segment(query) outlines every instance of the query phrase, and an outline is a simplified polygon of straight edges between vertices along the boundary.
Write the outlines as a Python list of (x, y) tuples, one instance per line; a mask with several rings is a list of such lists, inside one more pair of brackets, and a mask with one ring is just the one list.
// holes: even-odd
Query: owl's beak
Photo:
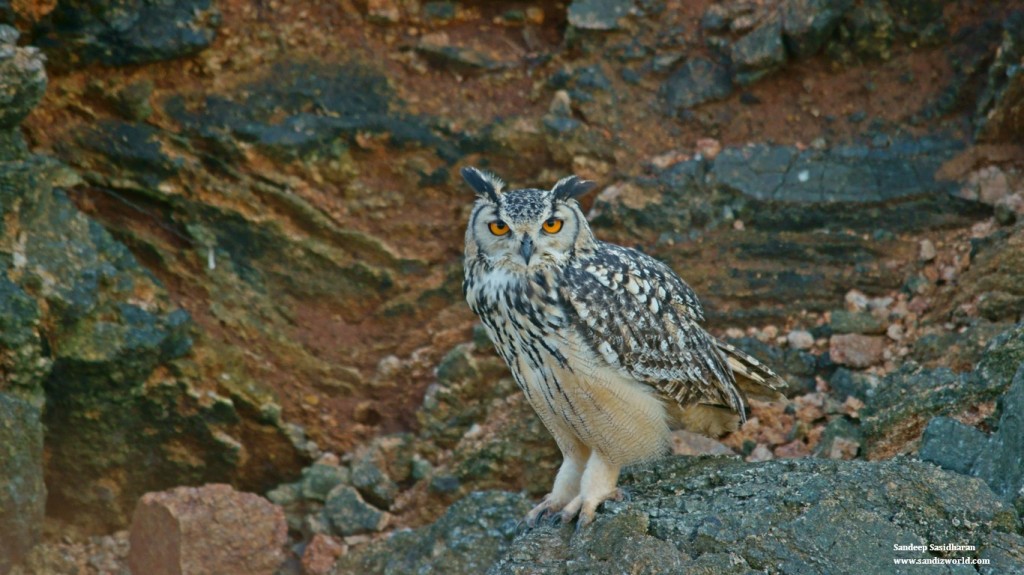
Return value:
[(523, 239), (520, 248), (520, 253), (524, 260), (527, 265), (529, 264), (533, 251), (533, 242), (530, 236), (526, 235)]

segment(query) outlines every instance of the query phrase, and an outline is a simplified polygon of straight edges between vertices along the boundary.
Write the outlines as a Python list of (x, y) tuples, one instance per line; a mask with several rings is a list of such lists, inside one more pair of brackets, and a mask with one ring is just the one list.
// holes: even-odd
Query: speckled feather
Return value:
[(575, 260), (564, 272), (559, 291), (575, 313), (570, 314), (570, 322), (605, 359), (609, 365), (625, 371), (636, 380), (651, 385), (679, 404), (705, 403), (729, 406), (744, 419), (743, 399), (736, 389), (732, 371), (724, 362), (715, 341), (698, 323), (703, 320), (703, 310), (692, 289), (663, 263), (635, 250), (598, 241), (593, 253)]

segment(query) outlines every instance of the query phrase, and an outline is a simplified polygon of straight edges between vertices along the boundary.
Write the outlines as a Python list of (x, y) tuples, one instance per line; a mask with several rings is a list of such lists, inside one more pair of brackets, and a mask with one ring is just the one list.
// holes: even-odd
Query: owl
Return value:
[(669, 454), (672, 430), (680, 428), (715, 437), (736, 429), (746, 418), (746, 399), (779, 400), (786, 382), (759, 361), (712, 336), (701, 327), (704, 311), (693, 290), (665, 264), (638, 251), (596, 239), (576, 199), (596, 185), (572, 175), (557, 182), (551, 190), (521, 189), (505, 191), (503, 182), (490, 173), (467, 167), (460, 173), (477, 195), (465, 235), (464, 293), (528, 401), (555, 440), (564, 457), (550, 493), (526, 515), (530, 527), (549, 514), (567, 522), (578, 516), (577, 530), (590, 523), (603, 500), (622, 497), (616, 486), (621, 468)]

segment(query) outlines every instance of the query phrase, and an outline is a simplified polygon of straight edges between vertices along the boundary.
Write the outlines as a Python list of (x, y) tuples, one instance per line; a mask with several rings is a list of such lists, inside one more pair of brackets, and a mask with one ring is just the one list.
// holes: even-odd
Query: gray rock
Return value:
[(350, 486), (340, 485), (331, 491), (326, 500), (323, 511), (324, 515), (330, 522), (335, 533), (344, 536), (376, 532), (384, 528), (388, 520), (388, 514), (365, 502), (358, 492)]
[(815, 456), (834, 459), (851, 459), (859, 454), (863, 441), (863, 434), (858, 426), (845, 417), (838, 417), (829, 422), (822, 434), (820, 439), (813, 452)]
[(731, 58), (734, 69), (734, 80), (741, 85), (750, 85), (778, 69), (785, 64), (786, 54), (782, 39), (782, 22), (780, 18), (774, 17), (764, 22), (734, 43), (731, 48)]
[(825, 44), (836, 29), (842, 17), (853, 4), (852, 0), (786, 0), (781, 6), (785, 44), (792, 55), (797, 58), (805, 58), (816, 54)]
[(176, 174), (182, 166), (183, 160), (171, 157), (164, 151), (161, 136), (161, 131), (147, 124), (123, 122), (118, 120), (103, 120), (87, 126), (79, 131), (75, 136), (81, 149), (95, 153), (99, 161), (89, 167), (98, 168), (109, 174), (130, 174), (137, 185), (144, 188), (155, 188), (164, 180)]
[(852, 371), (843, 367), (839, 367), (833, 374), (829, 380), (829, 386), (835, 393), (837, 399), (843, 400), (847, 397), (851, 396), (864, 401), (873, 396), (876, 388), (879, 382), (879, 378), (875, 375), (859, 372)]
[(25, 146), (20, 134), (16, 129), (23, 119), (38, 103), (46, 89), (47, 81), (43, 57), (35, 47), (17, 47), (18, 32), (12, 27), (0, 23), (0, 161), (17, 159), (25, 155)]
[(304, 498), (316, 501), (325, 501), (328, 495), (336, 486), (349, 482), (349, 469), (340, 466), (321, 463), (316, 463), (302, 470), (302, 476), (299, 482), (301, 495)]
[(1019, 510), (1024, 511), (1024, 363), (1016, 374), (1010, 388), (1002, 398), (1000, 407), (1001, 415), (994, 434), (990, 438), (987, 446), (979, 452), (978, 457), (971, 469), (971, 475), (983, 478), (996, 493), (1016, 503)]
[(220, 21), (220, 15), (212, 0), (190, 0), (175, 2), (164, 2), (160, 0), (95, 1), (91, 0), (71, 0), (58, 3), (48, 20), (41, 43), (58, 63), (65, 65), (78, 65), (97, 62), (113, 66), (120, 66), (161, 61), (195, 54), (206, 48), (213, 40)]
[(800, 151), (792, 147), (756, 144), (738, 148), (726, 148), (716, 158), (711, 169), (711, 175), (719, 185), (755, 199), (802, 203), (840, 203), (863, 204), (895, 200), (953, 190), (953, 183), (937, 181), (934, 173), (963, 146), (959, 141), (924, 138), (919, 140), (896, 140), (888, 147), (876, 148), (859, 145), (845, 145), (823, 150), (808, 149)]
[[(633, 498), (626, 502), (606, 502), (591, 527), (574, 536), (572, 526), (537, 528), (519, 537), (489, 574), (539, 573), (743, 573), (767, 571), (788, 573), (913, 572), (893, 567), (893, 543), (966, 542), (978, 546), (978, 553), (966, 555), (1020, 553), (1018, 517), (980, 481), (938, 469), (928, 464), (903, 460), (877, 462), (801, 459), (752, 464), (733, 459), (696, 457), (667, 459), (626, 472), (622, 483)], [(955, 567), (938, 572), (957, 573)]]
[(629, 14), (634, 5), (633, 0), (573, 0), (568, 9), (568, 21), (571, 26), (585, 30), (613, 30), (619, 28), (619, 20)]
[(399, 485), (389, 476), (383, 454), (372, 446), (362, 452), (351, 465), (351, 484), (371, 503), (383, 509), (389, 509), (399, 492)]
[(688, 60), (663, 83), (660, 89), (660, 95), (664, 102), (670, 115), (676, 116), (691, 108), (706, 102), (724, 99), (730, 96), (733, 91), (732, 81), (729, 71), (725, 66), (702, 57), (696, 57)]
[[(862, 427), (865, 433), (867, 452), (870, 457), (884, 457), (907, 450), (909, 442), (914, 441), (933, 417), (957, 415), (975, 405), (996, 400), (1007, 391), (1018, 369), (1024, 362), (1024, 324), (1019, 324), (993, 340), (985, 350), (974, 372), (956, 373), (946, 368), (925, 369), (908, 362), (881, 380), (873, 393), (866, 398), (861, 414)], [(1010, 429), (1015, 425), (1011, 418)]]
[(1024, 55), (1024, 11), (1015, 11), (1005, 20), (1002, 41), (994, 60), (989, 69), (986, 84), (978, 100), (976, 114), (976, 138), (983, 141), (1002, 142), (1012, 142), (1024, 129), (1024, 76), (1020, 64), (1021, 60)]
[(833, 45), (829, 51), (830, 56), (839, 60), (869, 59), (888, 60), (891, 56), (896, 33), (896, 24), (887, 7), (885, 0), (865, 0), (852, 7), (843, 19), (842, 27), (848, 36), (842, 44)]
[(833, 310), (831, 313), (831, 319), (830, 324), (834, 333), (841, 334), (870, 334), (875, 335), (885, 333), (887, 327), (886, 323), (868, 312), (851, 312), (844, 310)]
[(989, 444), (989, 438), (982, 432), (973, 427), (947, 417), (937, 417), (930, 420), (922, 436), (919, 456), (922, 460), (934, 463), (945, 469), (968, 475), (980, 453)]
[[(401, 105), (383, 74), (364, 66), (353, 64), (332, 67), (300, 61), (286, 61), (277, 65), (263, 78), (242, 87), (230, 95), (210, 95), (196, 104), (178, 96), (170, 98), (165, 105), (168, 114), (182, 125), (188, 135), (214, 145), (219, 155), (229, 162), (238, 159), (242, 153), (237, 141), (250, 142), (272, 158), (288, 161), (298, 158), (311, 159), (342, 156), (360, 133), (388, 134), (391, 145), (401, 147), (413, 144), (419, 145), (450, 161), (463, 155), (454, 145), (438, 135), (424, 119), (401, 113)], [(317, 114), (309, 113), (310, 108), (318, 110)]]
[(501, 492), (474, 492), (450, 507), (441, 518), (431, 525), (414, 530), (397, 532), (387, 539), (353, 551), (341, 558), (332, 571), (335, 575), (346, 575), (351, 573), (370, 574), (430, 573), (478, 575), (484, 573), (510, 546), (517, 531), (517, 525), (532, 504), (521, 495)]
[(5, 573), (27, 553), (41, 539), (46, 500), (46, 489), (43, 478), (43, 427), (40, 408), (24, 400), (0, 390), (0, 573)]

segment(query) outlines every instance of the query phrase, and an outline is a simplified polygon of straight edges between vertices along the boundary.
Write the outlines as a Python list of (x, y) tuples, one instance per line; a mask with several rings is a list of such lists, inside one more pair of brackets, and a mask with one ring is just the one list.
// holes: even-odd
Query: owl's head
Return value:
[(504, 183), (494, 175), (468, 166), (460, 172), (477, 196), (466, 233), (466, 256), (470, 258), (485, 257), (492, 266), (519, 273), (540, 267), (563, 265), (578, 252), (591, 246), (594, 240), (591, 230), (575, 198), (593, 189), (596, 184), (573, 176), (562, 178), (550, 191), (530, 188), (503, 191)]

